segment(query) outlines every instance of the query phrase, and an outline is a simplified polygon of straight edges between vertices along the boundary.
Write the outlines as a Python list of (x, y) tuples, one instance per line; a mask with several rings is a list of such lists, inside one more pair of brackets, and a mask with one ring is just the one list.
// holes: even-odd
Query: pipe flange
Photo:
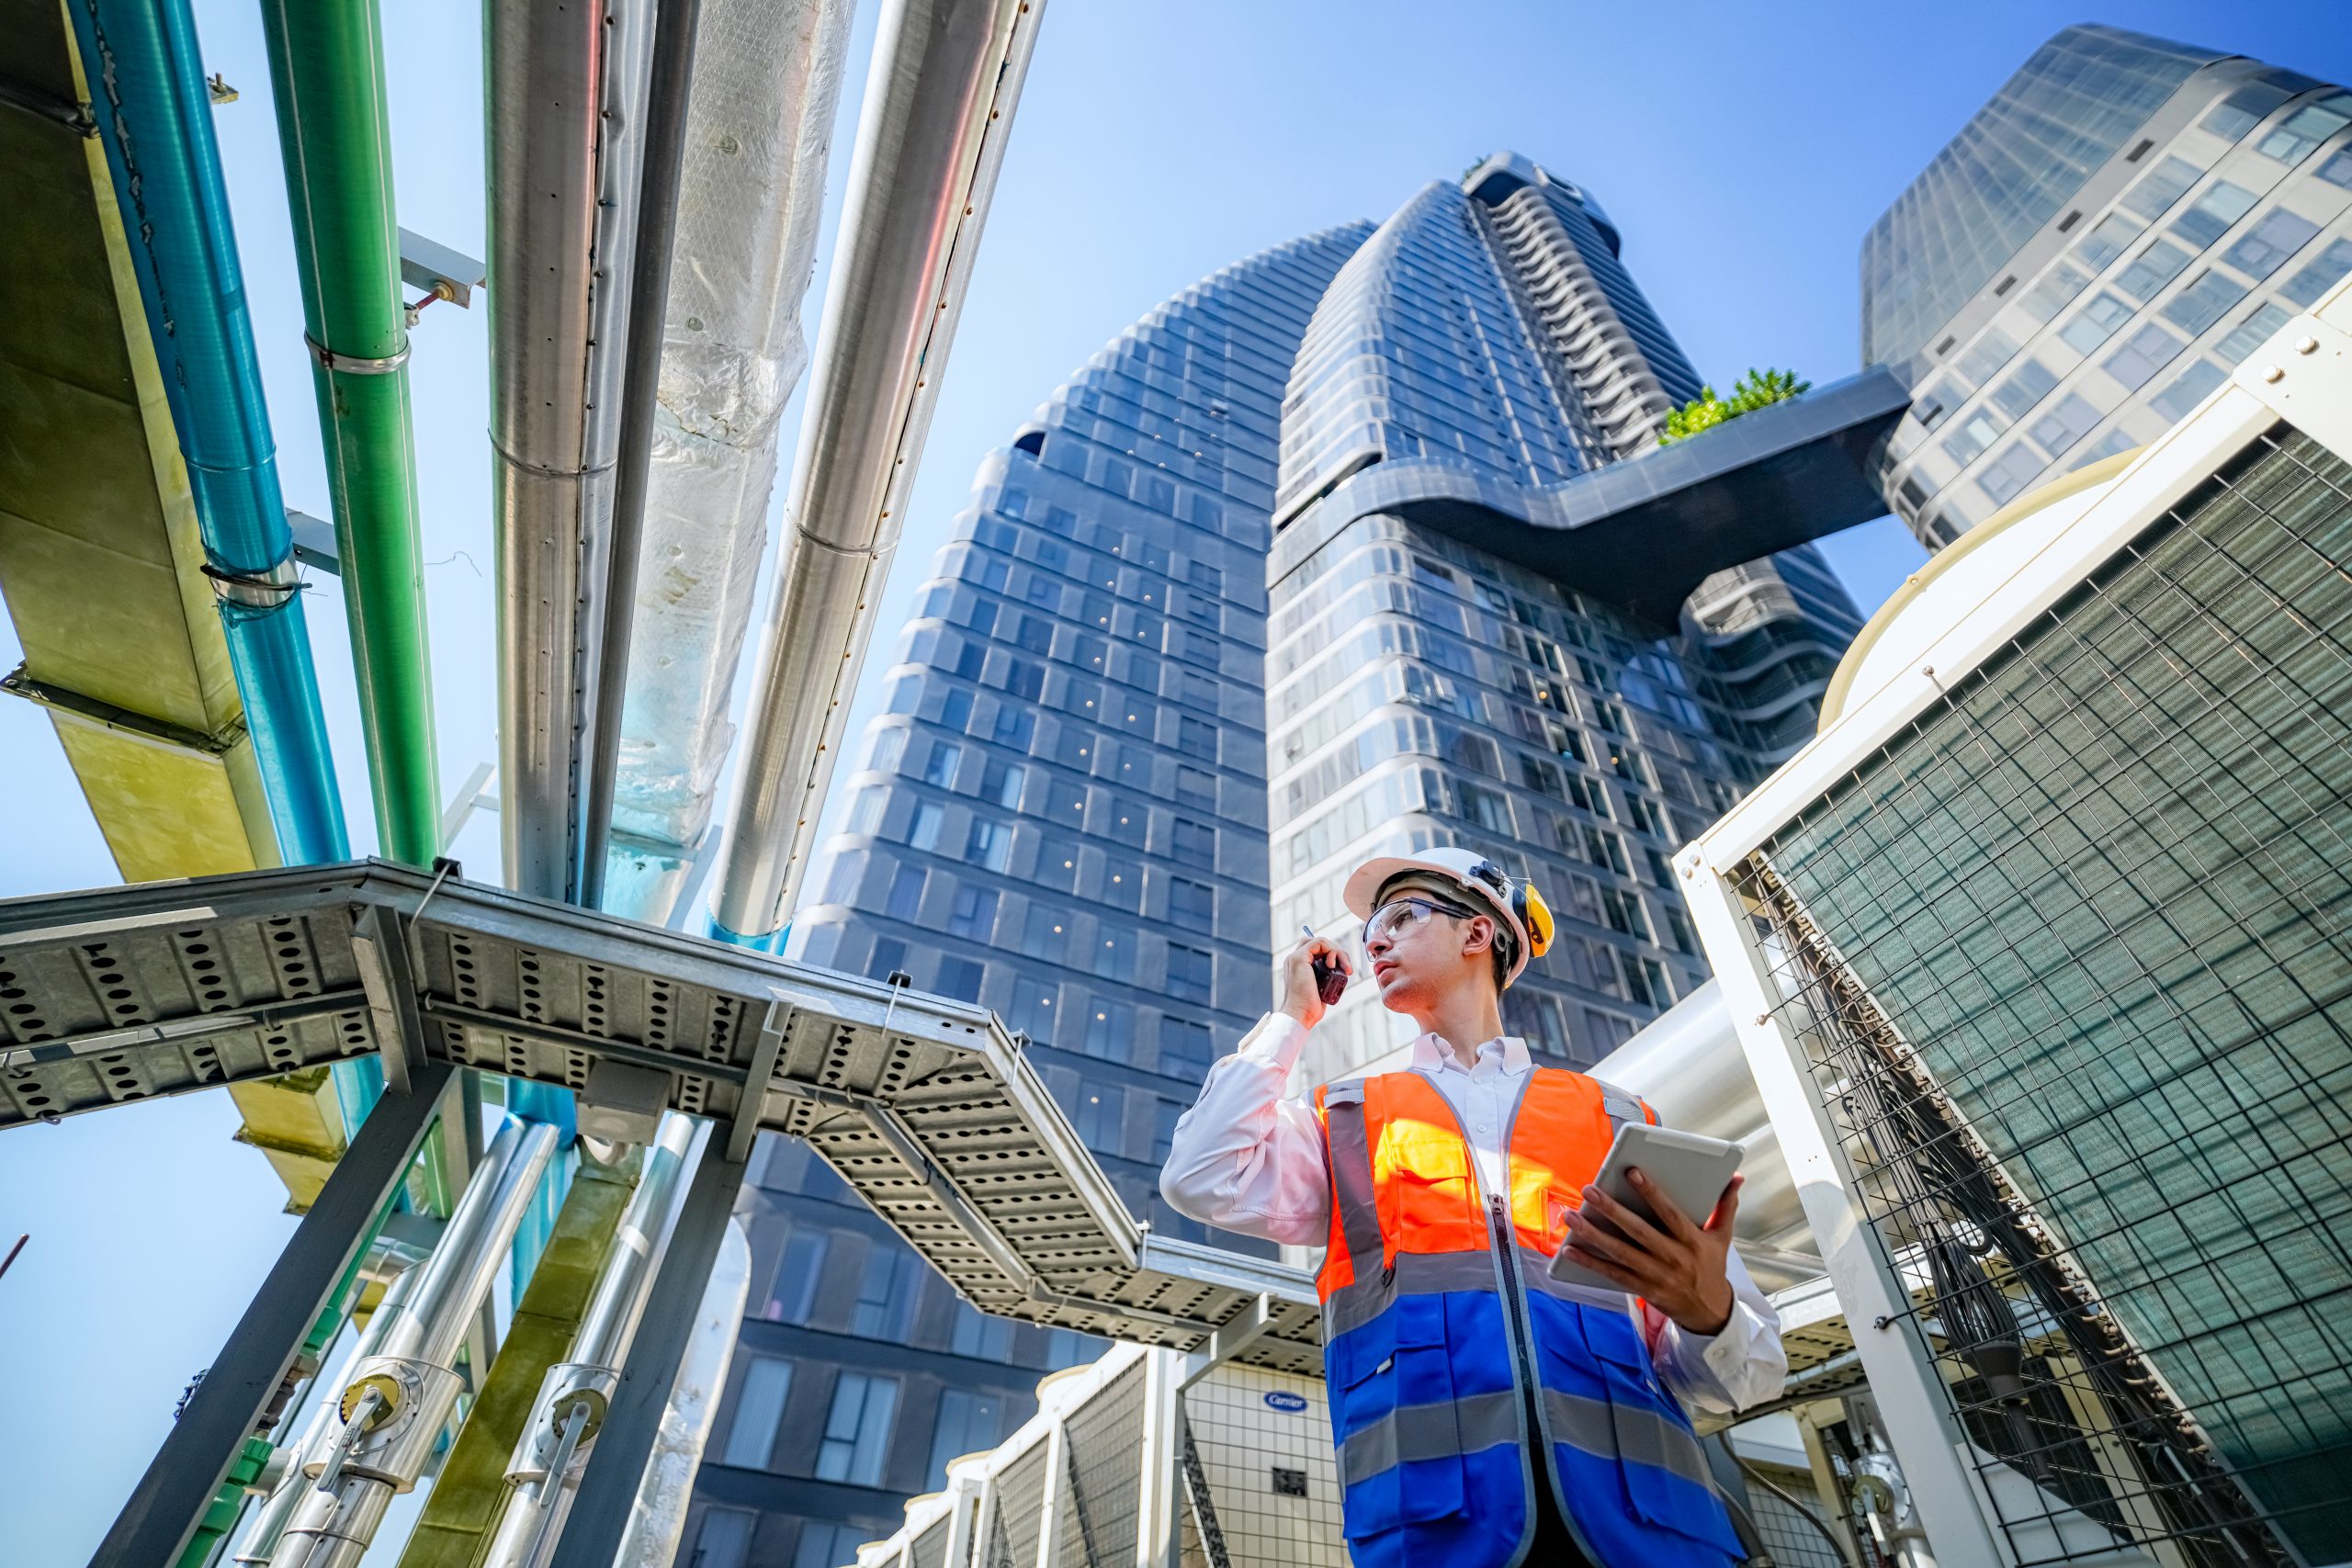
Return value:
[[(376, 1355), (355, 1366), (339, 1402), (339, 1414), (347, 1424), (371, 1393), (375, 1397), (365, 1423), (356, 1432), (345, 1431), (342, 1474), (380, 1480), (401, 1494), (414, 1487), (464, 1385), (461, 1378), (448, 1368), (409, 1358)], [(305, 1464), (305, 1474), (323, 1475), (327, 1461), (322, 1459)]]
[(617, 1368), (595, 1363), (559, 1363), (548, 1369), (523, 1434), (519, 1438), (506, 1473), (508, 1481), (520, 1483), (546, 1477), (562, 1443), (562, 1427), (575, 1407), (585, 1404), (588, 1414), (574, 1440), (571, 1463), (573, 1468), (583, 1462), (607, 1413), (611, 1398), (616, 1393), (620, 1377)]
[(320, 344), (306, 333), (304, 342), (315, 362), (327, 370), (350, 374), (379, 375), (396, 373), (407, 363), (412, 349), (405, 340), (394, 355), (374, 358), (343, 355)]

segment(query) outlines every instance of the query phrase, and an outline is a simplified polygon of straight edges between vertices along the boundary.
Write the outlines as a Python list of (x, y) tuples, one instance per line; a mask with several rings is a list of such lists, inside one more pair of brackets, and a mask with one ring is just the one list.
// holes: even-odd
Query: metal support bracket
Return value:
[(484, 263), (401, 226), (398, 231), (401, 274), (402, 281), (464, 309), (469, 308), (473, 290), (485, 285), (486, 272)]
[(714, 1128), (703, 1149), (661, 1256), (620, 1378), (548, 1568), (611, 1568), (627, 1527), (687, 1344), (700, 1319), (700, 1303), (746, 1169), (742, 1163), (726, 1158)]
[(785, 1047), (786, 1028), (793, 1009), (781, 998), (771, 1000), (763, 1014), (736, 1117), (727, 1134), (726, 1158), (739, 1164), (748, 1160), (764, 1112), (767, 1086), (772, 1083)]
[(354, 960), (368, 997), (387, 1081), (394, 1089), (406, 1089), (426, 1060), (424, 1030), (412, 982), (408, 953), (396, 911), (383, 904), (365, 904), (354, 909), (351, 942)]
[(388, 1093), (374, 1107), (175, 1424), (129, 1501), (91, 1560), (91, 1568), (154, 1568), (177, 1562), (333, 1292), (361, 1255), (376, 1219), (405, 1175), (435, 1116), (452, 1069), (445, 1064), (425, 1064), (405, 1089)]
[(1189, 1388), (1270, 1331), (1273, 1325), (1273, 1301), (1269, 1293), (1260, 1293), (1250, 1307), (1213, 1333), (1204, 1348), (1186, 1357), (1179, 1391)]
[(0, 692), (26, 699), (72, 721), (103, 728), (156, 747), (217, 761), (245, 742), (247, 735), (242, 719), (218, 736), (143, 715), (30, 676), (23, 663), (0, 680)]

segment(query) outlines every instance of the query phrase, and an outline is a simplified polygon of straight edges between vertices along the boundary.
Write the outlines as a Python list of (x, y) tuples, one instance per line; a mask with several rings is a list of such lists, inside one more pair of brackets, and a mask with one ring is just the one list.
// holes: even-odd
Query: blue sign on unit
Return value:
[(1262, 1398), (1266, 1405), (1272, 1409), (1287, 1413), (1299, 1413), (1307, 1409), (1308, 1402), (1306, 1398), (1294, 1393), (1277, 1391), (1265, 1393)]

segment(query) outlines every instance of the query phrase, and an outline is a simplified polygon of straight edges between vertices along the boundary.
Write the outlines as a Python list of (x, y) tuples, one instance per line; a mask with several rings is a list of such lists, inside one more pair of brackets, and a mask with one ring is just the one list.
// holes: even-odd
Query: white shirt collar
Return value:
[(1487, 1041), (1476, 1049), (1476, 1069), (1465, 1069), (1442, 1037), (1431, 1032), (1418, 1037), (1411, 1044), (1411, 1068), (1424, 1073), (1449, 1070), (1475, 1077), (1494, 1069), (1514, 1077), (1530, 1070), (1530, 1055), (1523, 1038), (1509, 1035)]

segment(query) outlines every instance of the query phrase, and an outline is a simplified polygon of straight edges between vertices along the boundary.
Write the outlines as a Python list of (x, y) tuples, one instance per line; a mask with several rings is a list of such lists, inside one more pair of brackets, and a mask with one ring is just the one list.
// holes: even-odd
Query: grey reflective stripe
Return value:
[(1618, 1124), (1628, 1122), (1647, 1123), (1648, 1118), (1646, 1110), (1640, 1097), (1619, 1086), (1596, 1077), (1592, 1080), (1602, 1091), (1604, 1111), (1613, 1131)]
[(1382, 1258), (1383, 1248), (1361, 1085), (1353, 1096), (1336, 1098), (1331, 1090), (1325, 1091), (1325, 1121), (1341, 1229), (1358, 1280), (1363, 1281)]
[(1551, 1439), (1600, 1459), (1647, 1465), (1668, 1472), (1698, 1486), (1712, 1490), (1713, 1483), (1697, 1438), (1662, 1413), (1652, 1409), (1590, 1399), (1547, 1388), (1543, 1391), (1543, 1411)]
[(1522, 1245), (1518, 1249), (1521, 1275), (1528, 1291), (1556, 1299), (1622, 1314), (1631, 1311), (1633, 1297), (1626, 1292), (1555, 1280), (1549, 1274), (1550, 1257)]
[(1396, 1408), (1345, 1439), (1339, 1448), (1339, 1466), (1342, 1486), (1352, 1486), (1404, 1462), (1461, 1457), (1503, 1444), (1518, 1445), (1521, 1437), (1519, 1396), (1514, 1389), (1462, 1397), (1450, 1402)]
[(1374, 1319), (1399, 1296), (1475, 1290), (1495, 1292), (1496, 1284), (1493, 1260), (1489, 1250), (1432, 1254), (1399, 1253), (1387, 1271), (1360, 1275), (1356, 1280), (1333, 1292), (1323, 1306), (1327, 1341)]

